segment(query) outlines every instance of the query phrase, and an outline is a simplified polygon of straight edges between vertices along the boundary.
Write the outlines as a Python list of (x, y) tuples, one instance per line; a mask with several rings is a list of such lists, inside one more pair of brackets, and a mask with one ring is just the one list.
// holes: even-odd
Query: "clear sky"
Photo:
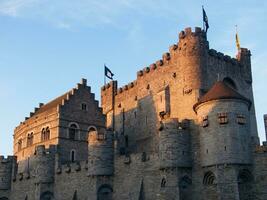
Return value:
[(82, 77), (86, 78), (99, 99), (100, 88), (103, 83), (103, 66), (104, 62), (113, 71), (121, 86), (135, 79), (137, 71), (161, 58), (162, 54), (167, 51), (170, 45), (178, 41), (178, 33), (186, 27), (202, 26), (202, 14), (201, 5), (204, 4), (209, 20), (210, 28), (208, 34), (208, 39), (210, 43), (210, 47), (234, 57), (236, 53), (235, 42), (235, 25), (238, 25), (241, 46), (251, 49), (252, 55), (253, 84), (258, 124), (258, 129), (261, 140), (265, 140), (264, 133), (263, 114), (267, 112), (267, 69), (266, 65), (267, 61), (266, 35), (267, 31), (267, 0), (222, 0), (218, 1), (210, 0), (119, 0), (0, 0), (0, 120), (0, 154), (12, 154), (12, 137), (14, 128), (41, 102), (46, 102), (62, 94), (77, 84)]

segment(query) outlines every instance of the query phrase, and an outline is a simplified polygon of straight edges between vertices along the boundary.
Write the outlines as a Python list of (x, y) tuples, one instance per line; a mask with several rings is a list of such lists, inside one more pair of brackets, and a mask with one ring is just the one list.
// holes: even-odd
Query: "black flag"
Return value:
[(205, 32), (207, 32), (209, 27), (208, 18), (203, 6), (202, 5), (203, 17), (203, 22), (205, 26)]
[(113, 77), (114, 75), (109, 68), (106, 67), (106, 65), (104, 65), (105, 69), (105, 76), (110, 79), (113, 80)]

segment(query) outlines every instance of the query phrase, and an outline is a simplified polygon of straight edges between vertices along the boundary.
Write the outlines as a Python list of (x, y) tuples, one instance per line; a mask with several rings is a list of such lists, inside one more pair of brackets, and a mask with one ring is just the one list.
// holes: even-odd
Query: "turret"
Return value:
[(112, 131), (107, 131), (103, 128), (104, 129), (94, 130), (89, 130), (88, 143), (88, 175), (93, 176), (99, 176), (97, 175), (108, 176), (113, 175), (114, 171), (114, 158), (113, 139), (113, 135)]
[(50, 145), (49, 149), (45, 149), (45, 145), (41, 145), (36, 148), (35, 165), (36, 163), (36, 183), (52, 183), (54, 179), (54, 168), (55, 156), (56, 146), (54, 145)]
[(103, 86), (101, 90), (101, 106), (103, 109), (103, 114), (107, 115), (107, 122), (106, 126), (110, 128), (114, 127), (115, 120), (114, 117), (114, 109), (115, 99), (115, 95), (117, 91), (117, 81), (111, 81), (111, 82)]
[(13, 165), (17, 164), (16, 163), (16, 158), (12, 156), (8, 156), (7, 158), (4, 158), (4, 156), (0, 156), (0, 192), (6, 190), (10, 190), (11, 186), (12, 174)]
[(206, 37), (206, 33), (198, 27), (196, 27), (194, 32), (192, 32), (191, 28), (186, 28), (185, 31), (181, 31), (179, 35), (178, 50), (177, 59), (178, 65), (180, 69), (178, 75), (181, 74), (181, 81), (183, 79), (184, 87), (189, 89), (198, 89), (203, 88), (205, 74), (206, 60), (209, 45)]
[(187, 167), (191, 167), (190, 150), (190, 137), (189, 133), (187, 129), (188, 127), (188, 122), (186, 121), (180, 122), (179, 123), (177, 119), (172, 118), (170, 119), (164, 119), (161, 123), (159, 129), (160, 138), (159, 141), (159, 148), (160, 164), (160, 168), (162, 169), (166, 168)]
[(237, 57), (238, 61), (241, 63), (244, 75), (245, 75), (245, 79), (248, 83), (252, 83), (252, 79), (251, 64), (251, 53), (249, 49), (245, 48), (241, 48), (238, 52)]
[(249, 131), (250, 129), (249, 111), (251, 104), (250, 100), (247, 99), (231, 88), (222, 82), (217, 82), (199, 101), (194, 107), (195, 110), (198, 116), (200, 128), (200, 134), (201, 156), (202, 166), (209, 166), (223, 164), (251, 164), (251, 143), (252, 139)]

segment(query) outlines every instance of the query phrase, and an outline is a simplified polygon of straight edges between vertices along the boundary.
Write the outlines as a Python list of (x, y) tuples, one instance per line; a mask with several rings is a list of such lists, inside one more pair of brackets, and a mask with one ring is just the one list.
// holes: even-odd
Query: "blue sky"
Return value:
[(1, 115), (0, 126), (0, 154), (12, 154), (12, 141), (13, 129), (41, 102), (47, 102), (63, 93), (76, 85), (82, 77), (86, 78), (99, 99), (100, 88), (103, 83), (103, 63), (112, 69), (121, 86), (135, 79), (137, 71), (161, 58), (162, 54), (167, 51), (169, 46), (178, 41), (178, 33), (186, 27), (202, 26), (202, 18), (201, 5), (204, 4), (209, 20), (210, 28), (208, 34), (208, 39), (210, 43), (210, 47), (234, 57), (236, 53), (235, 42), (235, 25), (238, 25), (241, 46), (251, 49), (255, 99), (260, 139), (265, 140), (264, 133), (263, 114), (267, 112), (267, 96), (266, 92), (267, 80), (267, 69), (266, 65), (267, 53), (266, 43), (267, 1), (261, 0), (226, 0), (216, 1), (212, 0), (188, 1), (174, 0), (68, 0), (0, 0), (0, 111)]

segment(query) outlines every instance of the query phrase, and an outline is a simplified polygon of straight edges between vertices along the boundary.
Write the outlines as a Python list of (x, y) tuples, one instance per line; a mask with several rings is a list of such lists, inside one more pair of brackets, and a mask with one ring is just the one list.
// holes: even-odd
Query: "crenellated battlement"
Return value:
[(224, 62), (229, 63), (235, 66), (240, 67), (241, 65), (241, 63), (235, 58), (233, 58), (220, 52), (217, 52), (217, 51), (213, 49), (209, 49), (208, 53), (210, 56), (215, 58), (221, 61), (226, 61)]
[(191, 27), (188, 27), (186, 28), (182, 31), (179, 33), (179, 38), (180, 40), (184, 39), (188, 37), (201, 37), (205, 39), (206, 39), (206, 34), (204, 30), (203, 30), (199, 27), (195, 27), (195, 31), (193, 32)]
[(40, 145), (36, 147), (36, 154), (34, 155), (38, 156), (47, 155), (55, 154), (57, 152), (58, 146), (59, 145), (49, 145), (49, 147), (47, 148), (45, 148), (45, 145)]
[(6, 164), (4, 163), (14, 162), (14, 161), (16, 158), (16, 156), (8, 156), (6, 157), (2, 155), (0, 157), (0, 163)]
[[(175, 60), (180, 58), (177, 58), (176, 54), (180, 54), (183, 55), (183, 51), (184, 51), (186, 47), (184, 47), (181, 43), (180, 45), (181, 42), (176, 43), (178, 44), (174, 44), (169, 47), (169, 52), (165, 52), (162, 56), (162, 58), (154, 63), (150, 64), (149, 66), (145, 67), (137, 72), (137, 79), (131, 82), (130, 83), (119, 88), (117, 89), (115, 94), (121, 94), (126, 91), (130, 91), (128, 90), (135, 87), (137, 84), (138, 79), (148, 76), (152, 73), (155, 72), (163, 67), (167, 66)], [(179, 40), (181, 41), (187, 39), (187, 40), (191, 40), (196, 37), (200, 37), (204, 40), (206, 41), (206, 33), (199, 27), (195, 27), (195, 31), (193, 32), (191, 28), (187, 28), (179, 33)], [(101, 88), (102, 93), (106, 91), (107, 89), (111, 87), (111, 83), (107, 84)], [(172, 58), (176, 58), (173, 60), (172, 62)]]
[(60, 176), (61, 175), (73, 173), (79, 173), (81, 172), (88, 171), (88, 161), (80, 161), (78, 162), (68, 163), (61, 165), (59, 165), (56, 169), (56, 175)]

